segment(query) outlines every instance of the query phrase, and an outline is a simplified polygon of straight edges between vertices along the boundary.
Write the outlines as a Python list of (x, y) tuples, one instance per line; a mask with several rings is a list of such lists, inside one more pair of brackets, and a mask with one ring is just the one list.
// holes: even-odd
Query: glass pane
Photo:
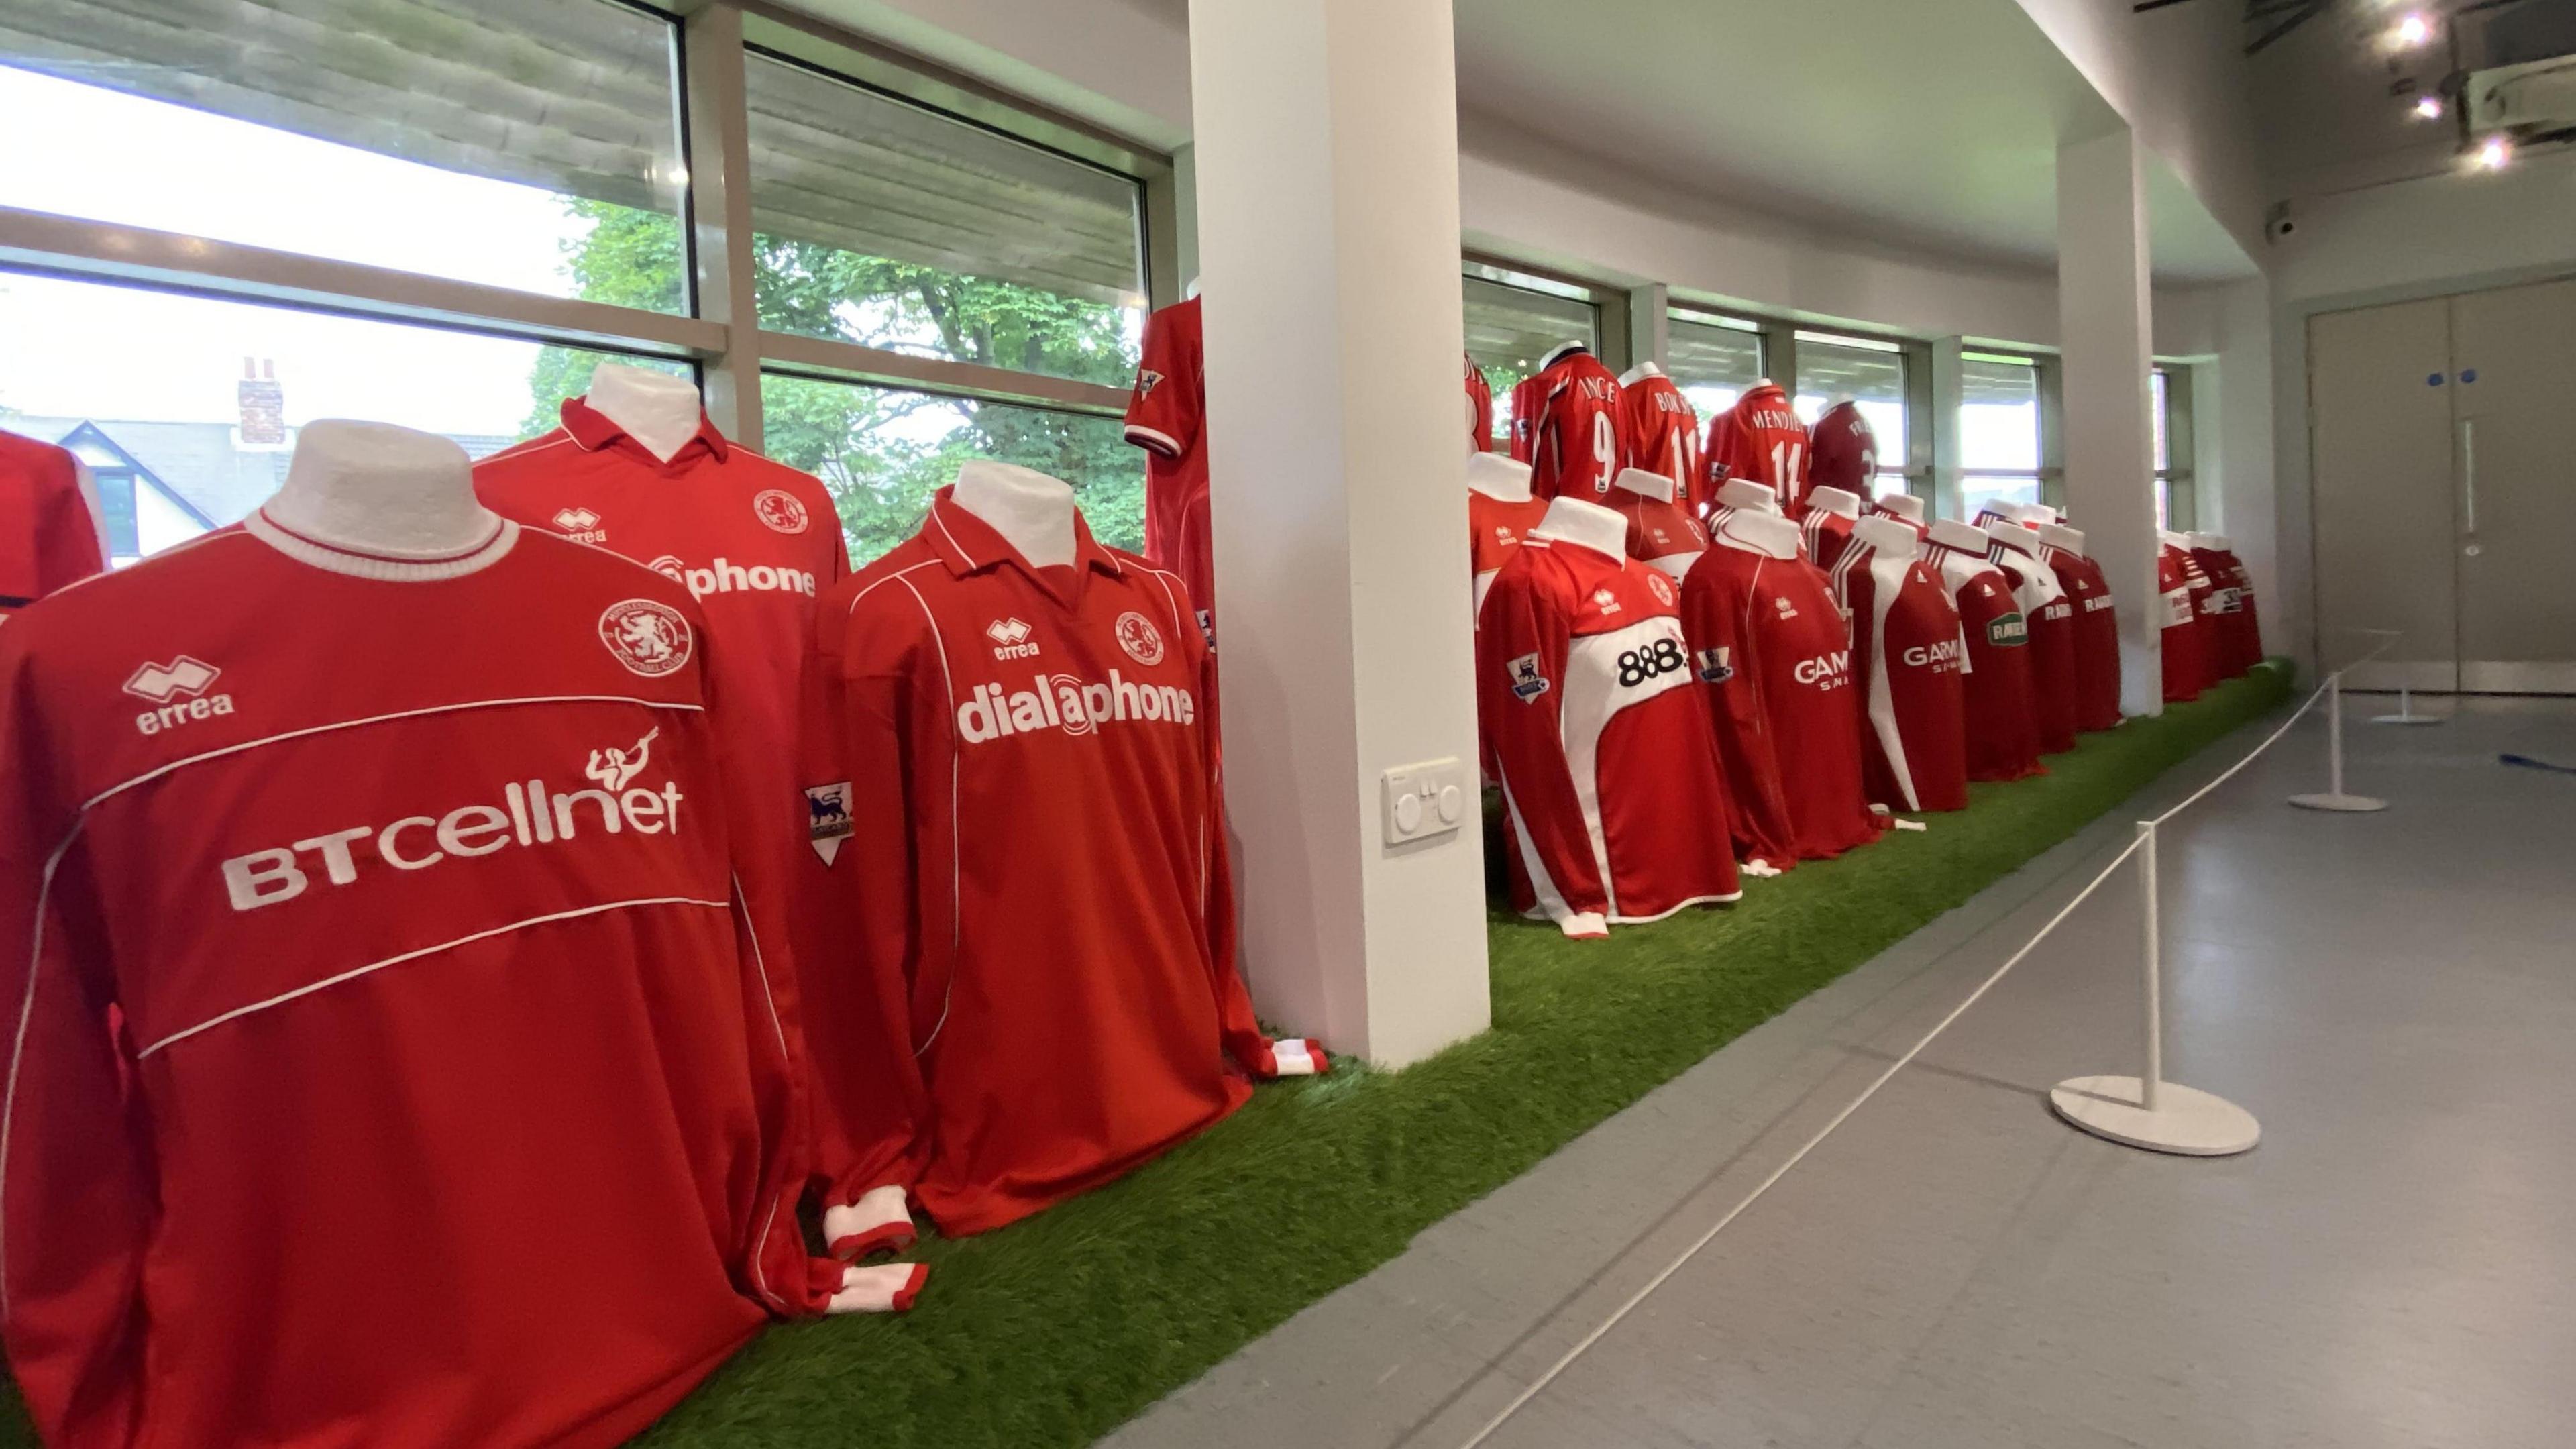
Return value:
[(819, 476), (836, 500), (855, 564), (871, 561), (914, 534), (936, 489), (952, 482), (959, 464), (978, 457), (1028, 466), (1069, 483), (1095, 537), (1114, 548), (1142, 550), (1144, 453), (1125, 441), (1120, 418), (861, 385), (770, 375), (762, 379), (766, 455)]
[(675, 133), (671, 24), (604, 0), (261, 0), (218, 27), (195, 7), (173, 16), (164, 0), (55, 0), (0, 8), (0, 116), (42, 117), (43, 143), (0, 146), (0, 205), (182, 233), (556, 296), (581, 296), (673, 313), (685, 307), (679, 203), (685, 177)]
[[(2037, 370), (2031, 364), (1970, 358), (1963, 360), (1963, 390), (1960, 414), (1960, 466), (1964, 469), (2036, 472), (2040, 458)], [(2027, 501), (2038, 502), (2035, 492)]]
[(2035, 504), (2041, 501), (2040, 480), (2034, 476), (1986, 475), (1962, 475), (1961, 490), (1964, 517), (1972, 519), (1989, 503), (1997, 500), (2025, 504)]
[(555, 425), (558, 400), (581, 389), (601, 354), (540, 347), (536, 343), (141, 290), (0, 272), (0, 338), (44, 338), (43, 347), (0, 347), (0, 427), (68, 447), (98, 472), (130, 468), (134, 479), (134, 553), (147, 554), (243, 517), (276, 490), (302, 423), (318, 417), (377, 419), (447, 435), (477, 458)]
[(1463, 279), (1466, 351), (1484, 372), (1493, 395), (1496, 438), (1509, 438), (1512, 388), (1534, 372), (1541, 357), (1569, 341), (1598, 348), (1598, 309), (1593, 303), (1503, 284), (1472, 276)]
[(1668, 316), (1668, 372), (1704, 422), (1725, 411), (1764, 374), (1762, 338), (1758, 332), (1739, 330), (1687, 319), (1677, 313)]
[(1801, 419), (1812, 425), (1834, 403), (1849, 397), (1867, 420), (1878, 443), (1879, 479), (1901, 491), (1908, 446), (1904, 358), (1901, 353), (1841, 345), (1802, 336), (1796, 349), (1797, 391), (1794, 406)]
[(2168, 374), (2161, 370), (2151, 372), (2152, 404), (2151, 410), (2154, 470), (2160, 473), (2170, 470), (2170, 398)]
[(787, 62), (754, 56), (747, 73), (757, 300), (764, 329), (1127, 388), (1132, 383), (1145, 312), (1140, 239), (1142, 187), (1132, 180)]
[(112, 559), (120, 563), (140, 557), (135, 474), (130, 468), (121, 467), (102, 471), (94, 469), (92, 475)]

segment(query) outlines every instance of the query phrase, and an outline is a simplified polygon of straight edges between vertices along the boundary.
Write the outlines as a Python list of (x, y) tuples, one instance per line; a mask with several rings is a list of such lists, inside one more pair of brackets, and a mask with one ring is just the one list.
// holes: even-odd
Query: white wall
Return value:
[(2224, 0), (2175, 5), (2143, 15), (2133, 13), (2131, 0), (2018, 0), (2023, 9), (2107, 102), (2127, 121), (2143, 146), (2163, 160), (2245, 252), (2260, 259), (2263, 213), (2269, 200), (2256, 147), (2255, 117), (2243, 48), (2242, 7)]
[(2268, 256), (2280, 297), (2285, 304), (2391, 290), (2466, 290), (2507, 275), (2576, 267), (2576, 150), (2523, 157), (2501, 173), (2449, 174), (2297, 201), (2290, 211), (2296, 230)]

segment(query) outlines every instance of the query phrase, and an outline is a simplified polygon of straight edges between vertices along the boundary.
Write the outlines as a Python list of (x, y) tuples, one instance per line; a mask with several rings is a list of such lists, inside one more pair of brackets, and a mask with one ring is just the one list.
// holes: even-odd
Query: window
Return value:
[(1878, 444), (1878, 488), (1905, 492), (1905, 468), (1909, 446), (1905, 360), (1898, 343), (1801, 331), (1796, 334), (1796, 412), (1812, 426), (1833, 403), (1849, 397), (1868, 421)]
[(1959, 453), (1963, 512), (1971, 518), (1990, 501), (2039, 503), (2041, 458), (2038, 369), (2032, 357), (1964, 351)]
[(1466, 351), (1486, 376), (1494, 401), (1494, 419), (1498, 440), (1509, 439), (1512, 388), (1535, 371), (1544, 355), (1570, 341), (1598, 350), (1600, 343), (1600, 310), (1585, 289), (1551, 279), (1470, 262), (1463, 284)]
[(762, 328), (914, 355), (1123, 387), (1132, 382), (1145, 312), (1141, 239), (1142, 186), (1138, 181), (791, 62), (755, 54), (746, 68), (758, 303)]
[(1740, 319), (1679, 310), (1668, 313), (1668, 373), (1687, 397), (1704, 424), (1733, 406), (1736, 400), (1765, 374), (1764, 338), (1758, 324)]
[[(316, 417), (384, 418), (449, 436), (476, 458), (555, 425), (557, 403), (581, 390), (602, 354), (514, 339), (93, 283), (0, 272), (0, 337), (47, 339), (42, 347), (0, 347), (0, 427), (65, 447), (86, 463), (99, 489), (115, 559), (128, 562), (242, 518), (277, 489), (301, 424)], [(674, 362), (625, 357), (642, 365), (677, 368)]]
[(268, 248), (558, 297), (590, 296), (669, 313), (686, 308), (680, 268), (683, 167), (676, 130), (672, 24), (610, 0), (269, 0), (212, 34), (200, 16), (178, 24), (146, 0), (60, 0), (0, 9), (0, 115), (38, 119), (45, 143), (0, 147), (0, 205)]
[(2172, 373), (2160, 365), (2151, 373), (2153, 454), (2158, 527), (2176, 531), (2191, 531), (2198, 526), (2192, 458), (2191, 393), (2188, 374), (2183, 375), (2178, 386)]
[[(861, 561), (895, 540), (885, 520), (918, 504), (969, 450), (1049, 469), (1077, 484), (1097, 534), (1137, 544), (1143, 456), (1117, 439), (1145, 317), (1145, 179), (1164, 167), (1080, 128), (755, 13), (741, 16), (746, 101), (732, 110), (688, 102), (681, 59), (723, 62), (733, 27), (719, 11), (683, 27), (649, 0), (225, 0), (180, 25), (157, 0), (52, 0), (0, 9), (0, 115), (42, 118), (44, 144), (0, 148), (0, 256), (0, 345), (0, 378), (0, 425), (62, 443), (88, 461), (121, 560), (237, 520), (276, 488), (302, 423), (318, 415), (381, 419), (450, 436), (478, 455), (551, 427), (605, 356), (705, 377), (719, 420), (741, 443), (821, 471), (847, 505)], [(750, 200), (747, 227), (702, 202), (719, 179)], [(697, 244), (713, 236), (749, 268), (698, 274)], [(686, 113), (699, 176), (693, 181), (677, 118)]]
[(1143, 529), (1142, 452), (1124, 440), (1121, 419), (1113, 416), (773, 374), (762, 379), (768, 456), (819, 476), (836, 500), (854, 560), (873, 559), (913, 535), (937, 489), (953, 480), (960, 462), (981, 457), (1027, 466), (1070, 483), (1088, 526), (1102, 543), (1131, 551), (1141, 550)]

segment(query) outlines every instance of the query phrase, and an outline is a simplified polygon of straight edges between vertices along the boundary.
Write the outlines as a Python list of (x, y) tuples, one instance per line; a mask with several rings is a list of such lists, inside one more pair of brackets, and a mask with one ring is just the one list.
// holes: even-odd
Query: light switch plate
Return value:
[(1453, 757), (1386, 770), (1381, 778), (1383, 841), (1390, 846), (1451, 834), (1462, 828), (1477, 807), (1463, 763)]

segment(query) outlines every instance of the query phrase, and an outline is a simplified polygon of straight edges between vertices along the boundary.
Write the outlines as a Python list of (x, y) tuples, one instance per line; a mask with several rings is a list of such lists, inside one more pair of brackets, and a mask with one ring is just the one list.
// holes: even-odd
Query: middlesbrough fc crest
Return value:
[(1164, 641), (1155, 626), (1141, 613), (1130, 611), (1121, 614), (1115, 623), (1114, 633), (1122, 649), (1140, 665), (1151, 666), (1161, 663), (1165, 650)]
[(753, 501), (754, 513), (765, 526), (783, 534), (802, 534), (811, 525), (808, 511), (802, 502), (785, 490), (769, 489), (758, 494)]
[(598, 632), (602, 642), (624, 667), (643, 677), (661, 677), (684, 667), (693, 652), (693, 630), (681, 612), (657, 601), (630, 599), (612, 605), (599, 617)]

